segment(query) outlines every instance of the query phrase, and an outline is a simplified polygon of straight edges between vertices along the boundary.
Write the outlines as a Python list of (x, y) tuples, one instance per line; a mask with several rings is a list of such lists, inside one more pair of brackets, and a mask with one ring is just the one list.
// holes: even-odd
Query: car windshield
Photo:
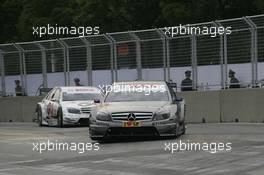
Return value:
[(135, 101), (169, 101), (169, 97), (168, 92), (163, 86), (163, 89), (159, 90), (152, 91), (151, 89), (144, 89), (138, 90), (140, 89), (135, 89), (127, 91), (123, 91), (119, 89), (119, 91), (115, 91), (115, 90), (109, 92), (106, 98), (105, 97), (105, 102), (116, 102)]
[(95, 93), (71, 93), (63, 92), (62, 99), (62, 101), (84, 101), (88, 100), (101, 99), (101, 94)]

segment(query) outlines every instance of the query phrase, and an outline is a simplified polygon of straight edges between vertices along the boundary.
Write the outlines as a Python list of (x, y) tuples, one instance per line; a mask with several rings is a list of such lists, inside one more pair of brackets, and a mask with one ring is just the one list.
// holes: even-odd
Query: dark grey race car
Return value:
[(89, 133), (92, 140), (101, 140), (108, 137), (118, 137), (123, 136), (127, 137), (132, 136), (173, 136), (177, 137), (185, 133), (185, 101), (181, 98), (177, 98), (175, 93), (167, 83), (163, 81), (136, 81), (132, 82), (122, 82), (114, 83), (107, 94), (105, 98), (102, 102), (91, 109)]

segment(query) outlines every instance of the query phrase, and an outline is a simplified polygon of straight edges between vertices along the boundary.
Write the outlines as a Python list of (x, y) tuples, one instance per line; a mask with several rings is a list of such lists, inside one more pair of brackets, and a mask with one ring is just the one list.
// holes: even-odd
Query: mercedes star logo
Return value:
[(136, 120), (136, 115), (133, 113), (129, 113), (127, 117), (129, 121), (132, 121)]

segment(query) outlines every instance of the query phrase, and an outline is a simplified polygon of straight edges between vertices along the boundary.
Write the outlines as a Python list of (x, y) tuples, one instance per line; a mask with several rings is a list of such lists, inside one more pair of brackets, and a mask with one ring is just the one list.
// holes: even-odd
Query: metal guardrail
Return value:
[[(65, 38), (50, 40), (19, 43), (0, 44), (0, 90), (4, 96), (10, 93), (10, 89), (14, 89), (13, 80), (19, 79), (26, 94), (35, 94), (36, 87), (31, 86), (35, 83), (38, 87), (41, 85), (45, 88), (57, 85), (72, 85), (72, 79), (79, 75), (83, 78), (82, 83), (86, 85), (98, 85), (98, 82), (103, 83), (125, 80), (148, 80), (150, 79), (172, 81), (179, 83), (183, 77), (185, 70), (192, 70), (193, 88), (199, 90), (218, 89), (225, 88), (229, 85), (228, 76), (228, 69), (234, 69), (244, 80), (240, 83), (253, 87), (257, 85), (264, 77), (259, 77), (264, 75), (263, 61), (264, 63), (264, 15), (258, 15), (232, 19), (215, 21), (189, 25), (192, 26), (215, 26), (232, 27), (232, 33), (229, 35), (224, 34), (213, 37), (202, 35), (185, 35), (172, 37), (165, 34), (164, 29), (154, 29), (113, 33), (83, 37)], [(106, 80), (102, 78), (105, 74), (108, 76)], [(240, 64), (240, 69), (237, 69), (236, 64)], [(208, 80), (209, 75), (213, 80)]]

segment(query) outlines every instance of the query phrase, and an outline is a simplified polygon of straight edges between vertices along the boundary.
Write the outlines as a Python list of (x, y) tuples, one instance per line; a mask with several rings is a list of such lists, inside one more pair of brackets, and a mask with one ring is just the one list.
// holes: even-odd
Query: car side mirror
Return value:
[(183, 99), (182, 97), (176, 97), (176, 99), (175, 100), (179, 102), (184, 100)]
[(176, 97), (173, 102), (176, 103), (184, 101), (183, 100), (183, 98), (181, 97)]
[(100, 103), (100, 99), (94, 99), (94, 103)]
[(53, 98), (52, 97), (51, 101), (55, 102), (59, 101), (57, 99)]

